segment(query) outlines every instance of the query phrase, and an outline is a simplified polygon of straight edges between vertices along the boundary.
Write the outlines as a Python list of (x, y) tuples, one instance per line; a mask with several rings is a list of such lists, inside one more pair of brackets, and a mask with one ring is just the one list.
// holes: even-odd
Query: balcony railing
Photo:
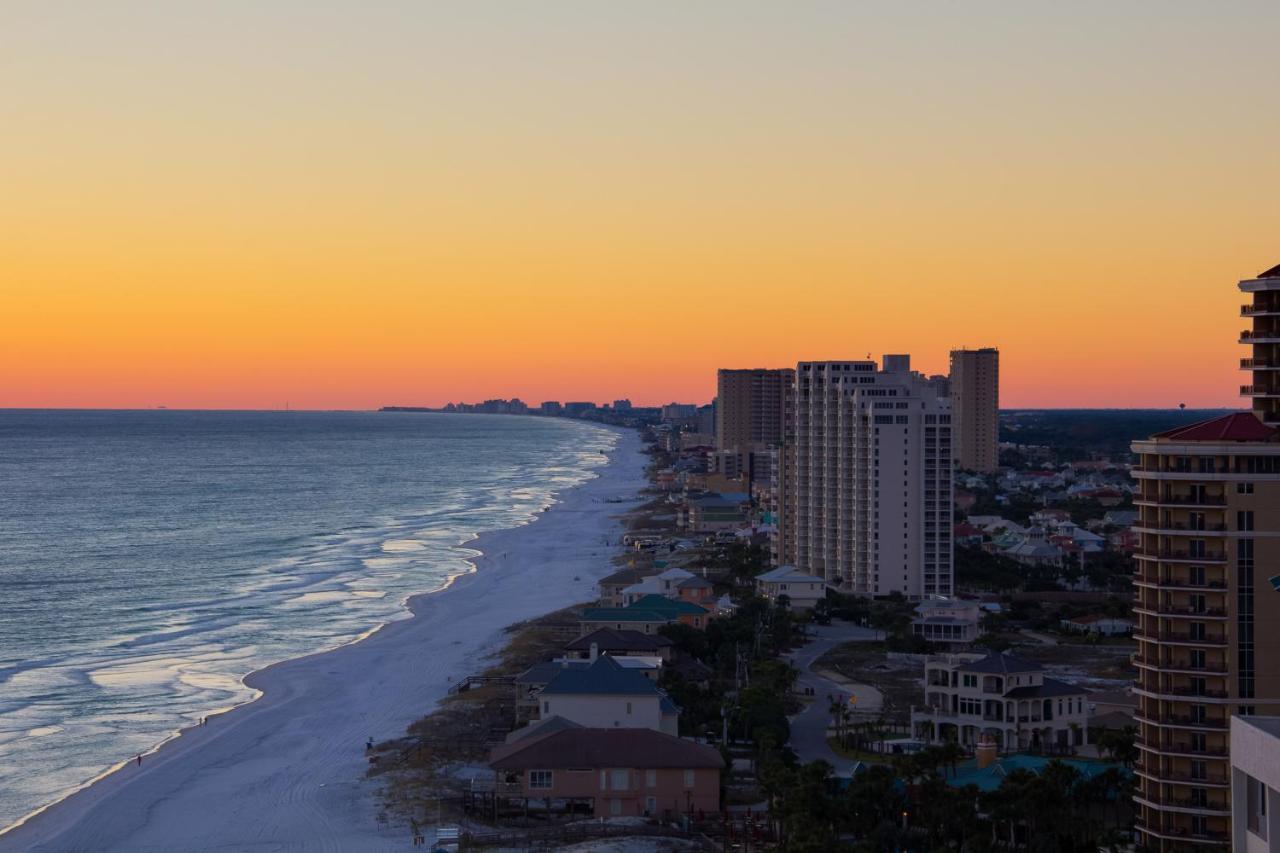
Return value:
[(1134, 717), (1140, 722), (1147, 722), (1160, 725), (1178, 726), (1213, 729), (1227, 729), (1227, 720), (1223, 718), (1208, 717), (1201, 719), (1194, 718), (1188, 715), (1168, 714), (1152, 716), (1144, 716), (1141, 712)]
[(1225, 842), (1231, 839), (1227, 832), (1208, 830), (1193, 833), (1190, 827), (1167, 824), (1149, 823), (1137, 818), (1134, 823), (1139, 830), (1171, 838), (1212, 842)]
[(1196, 496), (1190, 495), (1173, 495), (1143, 497), (1139, 496), (1137, 500), (1171, 505), (1206, 506), (1214, 507), (1225, 506), (1226, 502), (1225, 496), (1207, 495)]
[(1227, 663), (1207, 663), (1202, 666), (1193, 666), (1188, 662), (1181, 662), (1173, 660), (1159, 661), (1136, 654), (1131, 660), (1135, 664), (1155, 668), (1174, 670), (1180, 670), (1199, 673), (1224, 675), (1228, 673)]
[(1132, 635), (1136, 640), (1175, 642), (1202, 645), (1226, 645), (1227, 641), (1225, 634), (1210, 634), (1199, 637), (1193, 637), (1189, 633), (1175, 632), (1163, 632), (1155, 633), (1139, 630)]
[[(1157, 752), (1191, 754), (1209, 757), (1226, 757), (1229, 753), (1225, 747), (1207, 747), (1203, 749), (1194, 749), (1190, 743), (1169, 741), (1153, 741), (1137, 737), (1134, 741), (1136, 745)], [(1159, 770), (1140, 760), (1135, 766), (1146, 774), (1179, 781), (1207, 781), (1221, 784), (1228, 781), (1226, 774), (1209, 774), (1195, 779), (1186, 772)]]
[(1156, 579), (1149, 579), (1139, 576), (1136, 580), (1141, 583), (1152, 584), (1163, 587), (1173, 587), (1206, 590), (1211, 591), (1225, 591), (1227, 587), (1226, 581), (1206, 581), (1202, 583), (1192, 583), (1190, 579), (1175, 578), (1167, 576)]

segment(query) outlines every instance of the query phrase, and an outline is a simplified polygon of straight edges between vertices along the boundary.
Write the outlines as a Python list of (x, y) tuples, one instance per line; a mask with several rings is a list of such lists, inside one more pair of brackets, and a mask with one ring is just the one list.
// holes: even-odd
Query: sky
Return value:
[(1274, 47), (1280, 4), (1177, 2), (509, 2), (79, 2), (11, 0), (0, 7), (0, 407), (368, 408), (490, 398), (705, 401), (714, 394), (716, 367), (792, 366), (796, 361), (911, 352), (916, 368), (943, 373), (951, 347), (1000, 347), (1003, 406), (1239, 406), (1239, 281), (1280, 262), (1280, 99)]

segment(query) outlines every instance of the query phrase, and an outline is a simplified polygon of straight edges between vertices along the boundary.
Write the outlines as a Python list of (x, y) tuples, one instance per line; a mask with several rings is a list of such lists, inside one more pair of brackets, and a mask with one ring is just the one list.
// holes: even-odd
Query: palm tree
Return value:
[(960, 745), (953, 740), (947, 740), (938, 748), (940, 756), (940, 763), (950, 767), (952, 777), (956, 777), (958, 763), (966, 757), (966, 752)]

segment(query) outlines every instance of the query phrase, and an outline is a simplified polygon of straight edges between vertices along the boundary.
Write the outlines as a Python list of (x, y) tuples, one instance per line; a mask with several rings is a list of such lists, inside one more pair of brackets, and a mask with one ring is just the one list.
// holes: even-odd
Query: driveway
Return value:
[(846, 623), (834, 623), (827, 626), (810, 626), (811, 639), (807, 644), (784, 657), (800, 671), (796, 686), (797, 692), (804, 694), (807, 688), (812, 688), (814, 695), (805, 709), (791, 719), (791, 738), (789, 744), (803, 763), (822, 759), (832, 765), (837, 776), (849, 776), (858, 762), (836, 754), (827, 743), (827, 729), (831, 719), (827, 695), (849, 695), (851, 686), (837, 683), (812, 671), (813, 664), (825, 653), (835, 647), (848, 642), (882, 640), (882, 632)]

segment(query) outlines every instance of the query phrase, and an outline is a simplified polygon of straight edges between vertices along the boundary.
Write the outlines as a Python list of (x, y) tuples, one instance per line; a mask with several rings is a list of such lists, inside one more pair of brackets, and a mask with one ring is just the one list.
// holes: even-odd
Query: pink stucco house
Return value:
[(724, 761), (715, 749), (650, 729), (603, 729), (553, 726), (547, 735), (532, 734), (514, 742), (494, 748), (489, 765), (496, 771), (499, 796), (536, 801), (576, 801), (589, 803), (595, 816), (645, 816), (672, 817), (681, 813), (717, 813), (720, 807), (720, 776)]

